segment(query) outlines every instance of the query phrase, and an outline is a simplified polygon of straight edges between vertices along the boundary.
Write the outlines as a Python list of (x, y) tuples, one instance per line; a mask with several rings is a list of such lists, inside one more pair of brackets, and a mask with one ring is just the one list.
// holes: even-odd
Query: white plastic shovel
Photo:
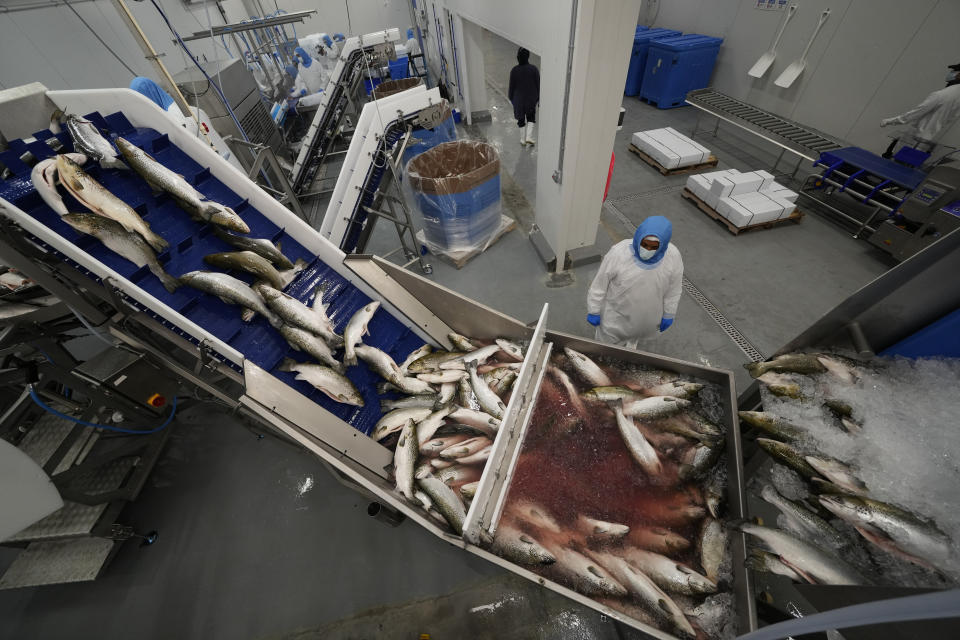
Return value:
[(763, 77), (773, 63), (776, 57), (776, 49), (787, 25), (798, 8), (795, 3), (788, 8), (787, 13), (781, 25), (769, 50), (762, 55), (748, 71), (748, 75), (755, 78), (759, 78)]
[(781, 74), (775, 81), (776, 85), (783, 88), (789, 88), (805, 69), (806, 61), (806, 57), (812, 45), (818, 34), (830, 15), (830, 9), (826, 9), (821, 14), (816, 27), (811, 37), (800, 58), (791, 63)]

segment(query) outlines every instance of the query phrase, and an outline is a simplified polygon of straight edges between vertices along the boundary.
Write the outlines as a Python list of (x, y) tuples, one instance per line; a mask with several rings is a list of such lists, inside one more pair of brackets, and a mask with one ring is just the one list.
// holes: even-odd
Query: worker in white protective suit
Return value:
[(329, 35), (323, 33), (322, 40), (325, 49), (324, 58), (324, 64), (332, 72), (336, 66), (340, 53), (340, 45), (331, 39)]
[(419, 42), (416, 37), (413, 29), (409, 28), (407, 31), (407, 39), (405, 47), (409, 60), (414, 63), (414, 67), (419, 75), (423, 73), (423, 58), (414, 58), (422, 53)]
[[(910, 125), (911, 129), (909, 133), (926, 146), (926, 151), (931, 151), (943, 133), (960, 118), (960, 63), (948, 67), (945, 88), (932, 92), (917, 106), (897, 116), (883, 119), (880, 124), (881, 128), (892, 125)], [(895, 138), (882, 156), (886, 158), (892, 157), (894, 148), (900, 138)]]
[(311, 55), (301, 47), (295, 48), (295, 55), (299, 60), (297, 67), (297, 74), (294, 85), (294, 93), (299, 96), (304, 96), (313, 94), (324, 89), (327, 81), (327, 75), (320, 64), (314, 61)]
[(643, 221), (632, 239), (625, 240), (613, 246), (604, 258), (599, 270), (588, 291), (587, 302), (587, 321), (596, 327), (596, 339), (601, 342), (636, 349), (639, 341), (649, 339), (668, 329), (673, 323), (682, 291), (683, 265), (679, 250), (671, 244), (672, 224), (663, 216), (652, 216)]

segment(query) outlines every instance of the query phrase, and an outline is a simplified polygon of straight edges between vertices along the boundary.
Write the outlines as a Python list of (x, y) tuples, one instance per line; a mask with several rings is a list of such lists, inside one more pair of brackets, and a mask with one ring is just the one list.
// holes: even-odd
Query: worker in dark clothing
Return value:
[(533, 145), (535, 141), (533, 131), (536, 118), (536, 109), (539, 101), (540, 79), (537, 67), (529, 63), (530, 52), (524, 47), (518, 49), (517, 58), (519, 64), (511, 69), (509, 81), (508, 98), (513, 105), (515, 117), (521, 130), (521, 144)]

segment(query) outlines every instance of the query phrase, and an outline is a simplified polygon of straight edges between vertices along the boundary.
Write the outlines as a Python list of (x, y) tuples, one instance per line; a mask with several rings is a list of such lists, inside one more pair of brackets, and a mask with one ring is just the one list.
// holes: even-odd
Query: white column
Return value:
[[(541, 144), (542, 137), (562, 129), (544, 126), (540, 127), (536, 221), (557, 257), (557, 270), (561, 271), (567, 250), (594, 244), (602, 204), (602, 200), (616, 129), (635, 27), (641, 0), (579, 0), (568, 103), (563, 169), (559, 185), (550, 177), (559, 166), (557, 150), (550, 154), (552, 144)], [(555, 203), (559, 194), (559, 206), (540, 206)], [(558, 34), (557, 38), (566, 38), (567, 34)]]
[(483, 52), (483, 29), (467, 19), (461, 19), (458, 14), (458, 19), (462, 27), (460, 32), (463, 51), (461, 71), (466, 102), (465, 109), (468, 124), (472, 124), (472, 113), (488, 111), (488, 99), (485, 78), (485, 70)]

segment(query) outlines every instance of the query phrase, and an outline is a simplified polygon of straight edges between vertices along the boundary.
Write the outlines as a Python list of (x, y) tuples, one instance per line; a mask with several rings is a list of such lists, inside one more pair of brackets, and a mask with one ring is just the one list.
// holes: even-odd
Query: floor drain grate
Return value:
[(683, 287), (686, 293), (692, 297), (720, 327), (752, 362), (761, 362), (766, 360), (765, 356), (749, 342), (743, 334), (731, 323), (725, 317), (701, 291), (684, 276)]

